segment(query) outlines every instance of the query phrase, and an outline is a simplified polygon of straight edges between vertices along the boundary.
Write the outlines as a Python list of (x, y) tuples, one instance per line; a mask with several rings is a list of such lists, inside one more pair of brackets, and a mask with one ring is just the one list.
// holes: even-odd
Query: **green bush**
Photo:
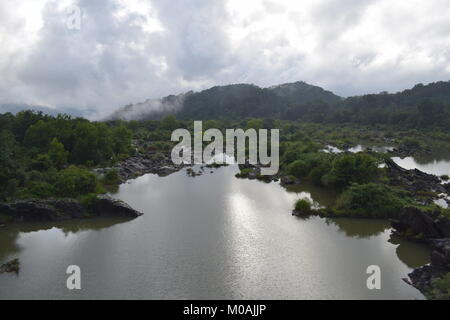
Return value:
[(248, 176), (253, 170), (249, 168), (244, 168), (246, 169), (243, 169), (238, 173), (235, 175), (237, 178), (244, 178), (248, 177)]
[(337, 157), (332, 163), (330, 172), (325, 176), (323, 180), (325, 184), (335, 186), (339, 188), (344, 188), (352, 183), (365, 184), (373, 181), (377, 175), (378, 169), (377, 159), (369, 155), (361, 153), (355, 154), (347, 154)]
[(55, 192), (54, 186), (46, 182), (36, 181), (31, 181), (27, 186), (26, 194), (30, 197), (35, 198), (45, 198), (53, 196)]
[(403, 207), (412, 202), (407, 193), (382, 184), (369, 183), (360, 185), (356, 184), (349, 187), (337, 200), (335, 210), (338, 215), (372, 218), (393, 218), (397, 216)]
[(97, 183), (97, 179), (95, 175), (91, 172), (85, 169), (80, 168), (75, 166), (71, 166), (64, 170), (60, 171), (55, 185), (57, 194), (63, 197), (77, 197), (77, 196), (96, 192)]
[(39, 154), (36, 159), (31, 161), (30, 168), (32, 170), (41, 171), (46, 171), (53, 167), (53, 163), (51, 159), (50, 159), (49, 155), (45, 154)]
[(307, 199), (299, 199), (295, 204), (295, 212), (296, 210), (298, 214), (308, 216), (306, 215), (311, 215), (313, 212), (312, 207), (312, 203)]
[(430, 288), (426, 294), (428, 298), (436, 300), (450, 300), (450, 273), (447, 273), (447, 274), (440, 278), (435, 278), (431, 280), (431, 284)]
[(120, 183), (120, 178), (117, 169), (110, 169), (105, 175), (103, 179), (103, 183), (107, 185), (112, 185)]

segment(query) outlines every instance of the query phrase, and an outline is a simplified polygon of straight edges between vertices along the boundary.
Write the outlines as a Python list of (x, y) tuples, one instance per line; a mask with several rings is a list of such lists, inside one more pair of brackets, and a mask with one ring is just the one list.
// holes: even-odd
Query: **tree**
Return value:
[(339, 188), (344, 188), (352, 183), (367, 183), (372, 181), (376, 176), (378, 169), (377, 160), (371, 156), (363, 153), (359, 153), (357, 154), (346, 154), (338, 157), (332, 162), (331, 171), (324, 178), (326, 184), (330, 184), (338, 187)]
[(131, 147), (132, 133), (132, 131), (131, 131), (124, 126), (122, 125), (112, 129), (112, 139), (113, 151), (117, 154), (124, 154), (129, 152)]
[(67, 197), (75, 197), (95, 192), (97, 184), (97, 180), (96, 175), (88, 170), (84, 169), (75, 166), (71, 166), (66, 169), (59, 172), (55, 186), (57, 192), (60, 196)]
[(254, 118), (247, 121), (247, 129), (254, 128), (252, 129), (258, 130), (262, 128), (263, 128), (263, 120), (255, 118)]
[(165, 117), (164, 117), (160, 125), (161, 129), (172, 131), (178, 128), (179, 128), (179, 126), (178, 121), (177, 121), (175, 116), (173, 115), (169, 115)]
[(69, 154), (65, 149), (63, 144), (56, 138), (54, 138), (50, 143), (48, 155), (57, 168), (61, 168), (63, 165), (67, 164), (68, 154)]
[(37, 148), (40, 152), (45, 153), (48, 151), (48, 148), (51, 141), (56, 135), (53, 127), (50, 123), (43, 120), (39, 120), (38, 122), (32, 125), (27, 129), (25, 134), (24, 143), (27, 147), (32, 148)]
[(382, 184), (368, 183), (370, 184), (355, 184), (350, 187), (338, 198), (336, 206), (337, 213), (340, 214), (349, 216), (375, 218), (393, 218), (397, 216), (401, 210), (411, 199), (409, 199), (406, 193)]

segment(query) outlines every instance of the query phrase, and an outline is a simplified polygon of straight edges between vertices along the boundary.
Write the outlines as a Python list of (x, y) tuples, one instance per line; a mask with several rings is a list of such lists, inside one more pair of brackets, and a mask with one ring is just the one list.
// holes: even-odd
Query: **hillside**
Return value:
[(157, 119), (169, 114), (174, 114), (181, 119), (209, 119), (227, 117), (235, 118), (250, 117), (282, 117), (293, 106), (300, 106), (319, 101), (331, 104), (335, 104), (341, 101), (340, 97), (319, 87), (310, 85), (303, 82), (297, 82), (266, 88), (262, 88), (249, 84), (237, 84), (213, 87), (199, 92), (191, 92), (176, 96), (171, 96), (160, 99), (149, 100), (145, 102), (127, 106), (115, 112), (110, 118), (115, 119)]
[(193, 119), (200, 120), (226, 118), (236, 119), (257, 117), (261, 118), (298, 119), (315, 122), (378, 124), (398, 124), (410, 127), (436, 125), (444, 127), (450, 127), (450, 82), (438, 82), (425, 85), (419, 84), (410, 89), (395, 93), (389, 93), (385, 92), (351, 97), (344, 99), (319, 87), (310, 85), (304, 82), (296, 82), (267, 88), (262, 88), (249, 84), (236, 84), (224, 86), (218, 86), (198, 92), (190, 92), (180, 95), (167, 97), (127, 106), (115, 112), (109, 119), (139, 120), (160, 119), (169, 114), (176, 115), (178, 119)]

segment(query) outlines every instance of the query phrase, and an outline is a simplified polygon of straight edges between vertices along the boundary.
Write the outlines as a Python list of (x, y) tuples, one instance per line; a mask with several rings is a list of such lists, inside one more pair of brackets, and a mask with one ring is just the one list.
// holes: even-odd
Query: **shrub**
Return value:
[(48, 155), (49, 157), (55, 165), (56, 167), (60, 168), (67, 163), (67, 161), (69, 153), (65, 150), (64, 146), (58, 139), (54, 138), (51, 142), (49, 148)]
[(238, 173), (235, 175), (237, 178), (244, 178), (248, 177), (248, 176), (253, 170), (249, 168), (244, 168), (246, 169), (243, 169)]
[(96, 175), (91, 172), (85, 169), (80, 168), (75, 166), (71, 166), (64, 170), (60, 171), (55, 185), (57, 194), (64, 197), (77, 197), (77, 196), (95, 192), (97, 185), (97, 180)]
[(30, 167), (31, 170), (41, 171), (46, 171), (50, 169), (53, 165), (52, 161), (48, 155), (46, 154), (39, 154), (36, 159), (31, 162)]
[(377, 175), (378, 169), (377, 160), (373, 157), (369, 155), (361, 153), (355, 154), (347, 154), (337, 157), (332, 163), (331, 170), (327, 176), (323, 180), (325, 184), (333, 185), (339, 188), (344, 188), (353, 183), (362, 184), (372, 182)]
[(447, 273), (447, 274), (440, 278), (435, 278), (431, 280), (431, 284), (430, 288), (426, 294), (428, 298), (436, 300), (450, 300), (450, 273)]
[(120, 178), (117, 169), (110, 169), (105, 175), (103, 179), (103, 183), (107, 185), (112, 185), (120, 183)]
[(38, 181), (32, 181), (27, 185), (27, 189), (26, 193), (28, 197), (37, 198), (45, 198), (53, 196), (55, 191), (53, 185), (50, 184), (46, 182)]
[(299, 199), (295, 204), (295, 212), (296, 210), (298, 214), (303, 215), (311, 215), (313, 212), (312, 207), (312, 203), (307, 199)]
[(349, 216), (373, 218), (391, 218), (396, 217), (402, 208), (412, 201), (406, 192), (395, 189), (386, 185), (372, 183), (360, 185), (355, 184), (348, 188), (338, 199), (336, 205), (336, 213), (342, 215)]

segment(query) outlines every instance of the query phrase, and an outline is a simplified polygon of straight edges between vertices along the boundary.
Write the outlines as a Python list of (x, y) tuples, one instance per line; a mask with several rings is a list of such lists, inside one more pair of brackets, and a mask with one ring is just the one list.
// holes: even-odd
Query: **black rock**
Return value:
[(124, 202), (120, 200), (111, 198), (110, 196), (104, 195), (99, 195), (93, 205), (92, 204), (92, 209), (95, 214), (101, 216), (118, 216), (134, 218), (144, 215), (142, 213), (135, 210), (128, 205)]

